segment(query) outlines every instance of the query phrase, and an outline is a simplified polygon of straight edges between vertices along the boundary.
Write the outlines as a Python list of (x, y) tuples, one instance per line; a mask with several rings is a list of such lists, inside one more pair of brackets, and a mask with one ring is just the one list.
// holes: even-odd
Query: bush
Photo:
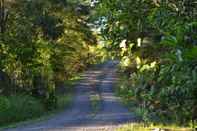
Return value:
[(4, 112), (9, 109), (10, 105), (9, 101), (6, 97), (2, 96), (0, 96), (0, 112)]
[(163, 65), (157, 70), (152, 69), (148, 69), (143, 71), (139, 71), (134, 73), (124, 81), (120, 81), (119, 92), (123, 97), (124, 95), (125, 100), (135, 101), (140, 109), (144, 109), (149, 112), (145, 114), (141, 113), (143, 121), (148, 121), (147, 119), (148, 117), (151, 121), (155, 121), (170, 122), (174, 122), (180, 124), (185, 124), (191, 121), (195, 121), (197, 117), (196, 118), (197, 106), (196, 108), (197, 100), (196, 95), (197, 87), (194, 85), (197, 85), (197, 69), (192, 67), (188, 64), (182, 63), (183, 64), (177, 63), (179, 64), (173, 64)]
[(0, 110), (0, 126), (2, 126), (8, 124), (25, 120), (34, 118), (40, 116), (42, 113), (43, 115), (44, 110), (43, 106), (40, 102), (40, 101), (30, 96), (26, 95), (13, 95), (15, 96), (10, 96), (6, 98), (7, 97), (1, 97), (0, 100), (1, 107)]

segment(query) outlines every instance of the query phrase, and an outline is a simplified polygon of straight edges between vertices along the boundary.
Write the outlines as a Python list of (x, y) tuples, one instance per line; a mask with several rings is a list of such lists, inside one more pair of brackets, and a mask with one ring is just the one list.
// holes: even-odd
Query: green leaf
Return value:
[(196, 60), (197, 56), (197, 46), (195, 46), (190, 49), (185, 50), (183, 56), (184, 54), (184, 58), (188, 60)]
[(177, 38), (175, 36), (169, 35), (170, 36), (165, 36), (163, 37), (161, 42), (159, 43), (165, 45), (172, 47), (176, 47), (178, 44)]

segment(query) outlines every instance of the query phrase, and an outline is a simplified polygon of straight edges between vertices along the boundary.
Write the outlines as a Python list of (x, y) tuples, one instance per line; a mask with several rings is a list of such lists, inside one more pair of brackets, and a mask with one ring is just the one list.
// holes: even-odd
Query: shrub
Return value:
[(0, 96), (0, 112), (4, 112), (9, 109), (10, 105), (9, 101), (6, 97), (2, 96)]
[(148, 117), (145, 117), (144, 113), (141, 113), (142, 118), (144, 121), (148, 121), (147, 118), (152, 121), (153, 120), (165, 122), (174, 122), (180, 124), (185, 124), (191, 121), (195, 121), (197, 109), (196, 105), (197, 101), (196, 95), (197, 87), (194, 85), (197, 85), (197, 69), (185, 63), (178, 63), (176, 64), (168, 64), (160, 66), (160, 68), (156, 70), (152, 69), (141, 71), (132, 74), (127, 80), (121, 81), (119, 92), (127, 101), (130, 100), (135, 101), (140, 109), (148, 111)]
[(42, 113), (43, 115), (44, 110), (43, 106), (40, 102), (40, 101), (30, 96), (26, 95), (13, 95), (15, 96), (10, 96), (7, 98), (5, 97), (1, 97), (0, 100), (1, 105), (0, 112), (0, 126), (4, 125), (10, 123), (8, 124), (21, 121), (34, 118), (40, 116)]

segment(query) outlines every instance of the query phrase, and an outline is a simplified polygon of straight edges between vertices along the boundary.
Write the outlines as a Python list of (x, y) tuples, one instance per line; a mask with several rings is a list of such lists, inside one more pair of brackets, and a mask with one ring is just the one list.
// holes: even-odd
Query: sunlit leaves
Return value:
[[(57, 83), (63, 83), (65, 79), (67, 79), (72, 76), (79, 71), (84, 69), (87, 63), (86, 62), (88, 58), (89, 50), (89, 44), (93, 45), (96, 44), (96, 38), (92, 34), (89, 28), (86, 24), (86, 16), (80, 16), (80, 14), (77, 14), (76, 9), (78, 4), (74, 2), (69, 2), (62, 0), (56, 1), (52, 0), (40, 1), (34, 1), (18, 0), (11, 3), (8, 7), (9, 11), (8, 28), (6, 32), (4, 41), (0, 41), (0, 55), (1, 61), (0, 66), (0, 70), (4, 71), (12, 80), (13, 86), (20, 88), (24, 87), (24, 91), (29, 91), (33, 88), (44, 88), (44, 90), (48, 89), (49, 92), (53, 91)], [(7, 89), (9, 93), (13, 93), (11, 90)], [(44, 95), (49, 95), (46, 91)]]
[(120, 61), (120, 70), (127, 79), (121, 83), (120, 89), (123, 97), (129, 100), (136, 101), (137, 105), (139, 105), (140, 109), (147, 111), (146, 113), (141, 112), (143, 120), (147, 121), (150, 116), (159, 120), (180, 122), (182, 124), (188, 123), (188, 121), (196, 119), (196, 107), (193, 108), (197, 101), (195, 97), (196, 93), (192, 93), (196, 90), (196, 64), (197, 52), (196, 48), (197, 42), (197, 28), (196, 19), (197, 12), (196, 3), (192, 0), (190, 2), (186, 0), (133, 0), (102, 0), (98, 5), (96, 11), (98, 12), (92, 15), (98, 18), (95, 23), (101, 26), (101, 34), (104, 39), (108, 41), (106, 47), (110, 51), (114, 49)]

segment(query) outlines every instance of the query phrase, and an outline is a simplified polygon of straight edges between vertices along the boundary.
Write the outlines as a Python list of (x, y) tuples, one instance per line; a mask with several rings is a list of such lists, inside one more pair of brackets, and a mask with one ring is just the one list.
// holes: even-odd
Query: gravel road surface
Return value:
[[(10, 129), (6, 129), (6, 131), (113, 131), (117, 128), (121, 126), (122, 124), (134, 122), (136, 119), (135, 115), (128, 111), (128, 109), (121, 104), (119, 98), (114, 95), (113, 87), (117, 79), (116, 74), (116, 69), (117, 61), (109, 61), (102, 65), (101, 65), (94, 69), (89, 70), (82, 75), (83, 81), (82, 79), (76, 87), (76, 95), (74, 101), (73, 99), (73, 104), (70, 109), (66, 109), (65, 111), (58, 114), (47, 120), (37, 122), (31, 124), (21, 125), (18, 127)], [(92, 111), (90, 97), (91, 93), (93, 89), (93, 82), (99, 82), (98, 89), (100, 93), (101, 97), (100, 108), (96, 115), (92, 115)]]

